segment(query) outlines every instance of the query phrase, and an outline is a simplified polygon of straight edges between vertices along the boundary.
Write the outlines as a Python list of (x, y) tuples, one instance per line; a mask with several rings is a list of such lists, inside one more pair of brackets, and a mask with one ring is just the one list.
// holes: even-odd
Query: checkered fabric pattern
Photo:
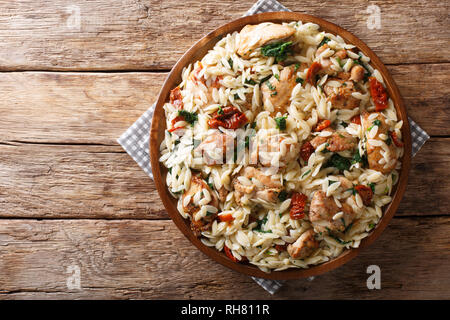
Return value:
[[(152, 179), (154, 179), (150, 165), (149, 150), (149, 132), (155, 107), (154, 103), (126, 132), (125, 131), (117, 141), (125, 150)], [(245, 15), (250, 15), (263, 12), (284, 11), (291, 11), (275, 0), (258, 0)], [(412, 142), (412, 155), (415, 155), (429, 138), (429, 135), (412, 120), (408, 118), (411, 126)], [(272, 295), (283, 286), (284, 281), (277, 281), (257, 278), (252, 279)], [(311, 277), (307, 280), (312, 281), (315, 277)]]

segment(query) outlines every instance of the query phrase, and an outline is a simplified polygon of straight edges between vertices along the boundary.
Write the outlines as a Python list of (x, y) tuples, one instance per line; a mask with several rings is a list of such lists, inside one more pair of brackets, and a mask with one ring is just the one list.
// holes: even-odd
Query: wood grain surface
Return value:
[[(202, 299), (264, 299), (271, 298), (270, 294), (261, 289), (251, 278), (228, 269), (214, 262), (195, 248), (176, 228), (171, 221), (101, 220), (40, 220), (0, 220), (0, 268), (5, 271), (0, 274), (0, 298), (7, 298), (102, 298), (175, 299), (195, 298)], [(430, 218), (396, 218), (376, 242), (352, 261), (338, 269), (318, 277), (312, 281), (304, 280), (289, 281), (274, 298), (323, 299), (382, 298), (388, 296), (400, 298), (442, 298), (443, 289), (450, 285), (450, 275), (447, 268), (450, 255), (447, 239), (450, 217)], [(381, 266), (382, 290), (368, 290), (366, 285), (368, 265)], [(69, 266), (76, 266), (80, 269), (81, 289), (68, 289), (66, 284)]]
[[(0, 69), (7, 70), (141, 70), (169, 69), (190, 46), (204, 34), (244, 14), (255, 1), (249, 1), (147, 0), (61, 0), (47, 1), (37, 5), (34, 0), (19, 1), (3, 1), (0, 13), (0, 36), (3, 40), (0, 46)], [(292, 10), (317, 16), (338, 24), (365, 41), (386, 64), (449, 62), (448, 51), (450, 21), (448, 17), (449, 1), (433, 0), (394, 0), (369, 2), (365, 0), (320, 1), (310, 0), (298, 1), (290, 0), (281, 2)], [(374, 3), (380, 7), (382, 20), (380, 29), (368, 29), (367, 24), (367, 6)]]
[[(413, 160), (407, 191), (395, 218), (380, 238), (371, 247), (345, 266), (313, 280), (289, 281), (275, 296), (271, 296), (249, 278), (229, 270), (213, 262), (190, 244), (169, 220), (151, 181), (115, 140), (153, 103), (169, 70), (185, 50), (207, 32), (245, 13), (254, 1), (185, 1), (91, 0), (24, 1), (0, 1), (0, 194), (0, 299), (37, 298), (200, 298), (325, 299), (450, 298), (449, 259), (450, 240), (449, 231), (450, 132), (448, 107), (450, 93), (448, 88), (450, 63), (447, 51), (450, 38), (449, 5), (446, 1), (397, 0), (393, 1), (280, 1), (288, 8), (324, 18), (349, 30), (369, 45), (387, 66), (402, 93), (410, 116), (428, 132), (432, 137)], [(367, 265), (378, 264), (382, 272), (382, 290), (368, 290), (365, 283)], [(81, 270), (81, 290), (67, 290), (67, 268), (77, 264)], [(367, 29), (368, 4), (377, 4), (381, 10), (381, 29)], [(73, 28), (73, 18), (79, 8), (80, 28)]]

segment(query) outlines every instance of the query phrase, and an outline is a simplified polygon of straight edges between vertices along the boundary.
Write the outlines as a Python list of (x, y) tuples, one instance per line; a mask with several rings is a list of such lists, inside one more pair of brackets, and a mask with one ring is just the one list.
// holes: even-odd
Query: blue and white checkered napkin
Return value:
[[(125, 150), (153, 180), (152, 170), (150, 166), (149, 149), (149, 132), (155, 107), (154, 103), (126, 132), (125, 131), (117, 141)], [(245, 15), (250, 15), (263, 12), (284, 11), (291, 11), (275, 0), (258, 0)], [(411, 128), (412, 140), (412, 152), (413, 156), (417, 153), (425, 142), (431, 137), (411, 119), (409, 118)], [(283, 281), (277, 281), (258, 278), (253, 278), (256, 282), (271, 294), (273, 294), (283, 285)], [(315, 279), (312, 277), (307, 280)]]

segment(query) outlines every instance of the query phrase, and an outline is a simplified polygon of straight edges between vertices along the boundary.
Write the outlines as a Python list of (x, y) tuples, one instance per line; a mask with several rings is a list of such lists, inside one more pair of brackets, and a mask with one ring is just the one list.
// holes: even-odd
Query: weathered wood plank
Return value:
[[(243, 2), (229, 0), (214, 2), (191, 0), (180, 2), (176, 0), (159, 1), (155, 0), (95, 0), (83, 1), (59, 0), (37, 4), (35, 1), (0, 1), (0, 69), (5, 70), (140, 70), (169, 69), (188, 48), (205, 34), (219, 26), (243, 15), (256, 1), (250, 0)], [(319, 16), (342, 26), (362, 39), (388, 64), (436, 62), (448, 61), (447, 47), (449, 36), (448, 2), (436, 0), (428, 1), (392, 0), (374, 3), (363, 0), (349, 0), (321, 2), (310, 0), (301, 1), (288, 0), (281, 2), (292, 10)], [(374, 4), (380, 7), (381, 29), (368, 29), (368, 6)]]
[[(0, 217), (67, 218), (97, 218), (164, 219), (168, 217), (155, 188), (154, 184), (130, 157), (118, 146), (50, 145), (17, 144), (15, 145), (0, 145)], [(450, 150), (449, 146), (450, 138), (432, 138), (412, 161), (412, 168), (406, 193), (396, 215), (448, 215), (450, 206), (448, 191), (450, 187)]]
[[(0, 141), (18, 141), (56, 143), (82, 143), (115, 144), (117, 139), (156, 99), (160, 88), (167, 74), (163, 73), (90, 73), (15, 72), (0, 74)], [(450, 135), (450, 113), (445, 111), (450, 102), (450, 89), (446, 86), (436, 87), (438, 83), (446, 83), (450, 70), (450, 63), (448, 64), (414, 65), (391, 66), (390, 69), (404, 97), (410, 116), (431, 135)]]
[[(33, 220), (0, 220), (0, 299), (35, 298), (89, 298), (126, 298), (165, 299), (187, 298), (204, 299), (286, 299), (290, 298), (303, 299), (387, 299), (391, 298), (410, 299), (450, 299), (450, 276), (448, 272), (450, 260), (449, 234), (450, 218), (446, 217), (421, 218), (394, 219), (381, 237), (358, 257), (344, 266), (327, 274), (319, 276), (313, 281), (302, 280), (290, 281), (273, 298), (248, 277), (227, 269), (209, 259), (189, 243), (170, 221), (126, 221), (60, 220), (37, 221)], [(370, 265), (378, 265), (381, 269), (381, 290), (368, 290), (366, 286), (366, 268)], [(67, 279), (74, 273), (67, 270), (71, 266), (79, 266), (81, 289), (67, 288)]]

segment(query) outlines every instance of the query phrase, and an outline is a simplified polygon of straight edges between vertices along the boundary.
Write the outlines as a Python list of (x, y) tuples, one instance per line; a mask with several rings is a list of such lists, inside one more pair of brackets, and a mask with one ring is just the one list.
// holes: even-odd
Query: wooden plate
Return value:
[[(154, 179), (158, 192), (171, 218), (184, 235), (201, 251), (214, 260), (227, 267), (242, 273), (257, 277), (280, 280), (285, 279), (294, 279), (318, 275), (336, 268), (354, 258), (360, 251), (374, 241), (386, 227), (397, 209), (406, 188), (411, 159), (411, 134), (406, 110), (398, 89), (389, 73), (378, 57), (368, 48), (366, 44), (349, 32), (325, 20), (308, 15), (292, 12), (269, 12), (240, 18), (222, 26), (208, 34), (191, 47), (181, 58), (172, 69), (161, 90), (157, 102), (150, 133), (150, 153)], [(159, 163), (160, 152), (159, 148), (164, 136), (166, 124), (163, 106), (169, 99), (170, 90), (177, 86), (181, 81), (181, 72), (184, 67), (200, 59), (225, 35), (241, 29), (248, 24), (256, 24), (268, 21), (279, 23), (293, 21), (311, 22), (319, 25), (322, 30), (342, 37), (346, 42), (357, 46), (366, 56), (370, 57), (372, 66), (380, 71), (384, 78), (389, 95), (394, 102), (399, 118), (404, 121), (402, 131), (404, 146), (404, 155), (401, 160), (402, 164), (399, 181), (394, 190), (393, 200), (385, 209), (384, 215), (370, 235), (361, 241), (359, 248), (347, 250), (335, 259), (322, 264), (305, 269), (292, 269), (267, 273), (260, 270), (254, 265), (235, 263), (226, 257), (224, 253), (204, 245), (191, 231), (189, 221), (184, 219), (179, 213), (176, 207), (176, 201), (170, 194), (164, 181), (168, 170)]]

